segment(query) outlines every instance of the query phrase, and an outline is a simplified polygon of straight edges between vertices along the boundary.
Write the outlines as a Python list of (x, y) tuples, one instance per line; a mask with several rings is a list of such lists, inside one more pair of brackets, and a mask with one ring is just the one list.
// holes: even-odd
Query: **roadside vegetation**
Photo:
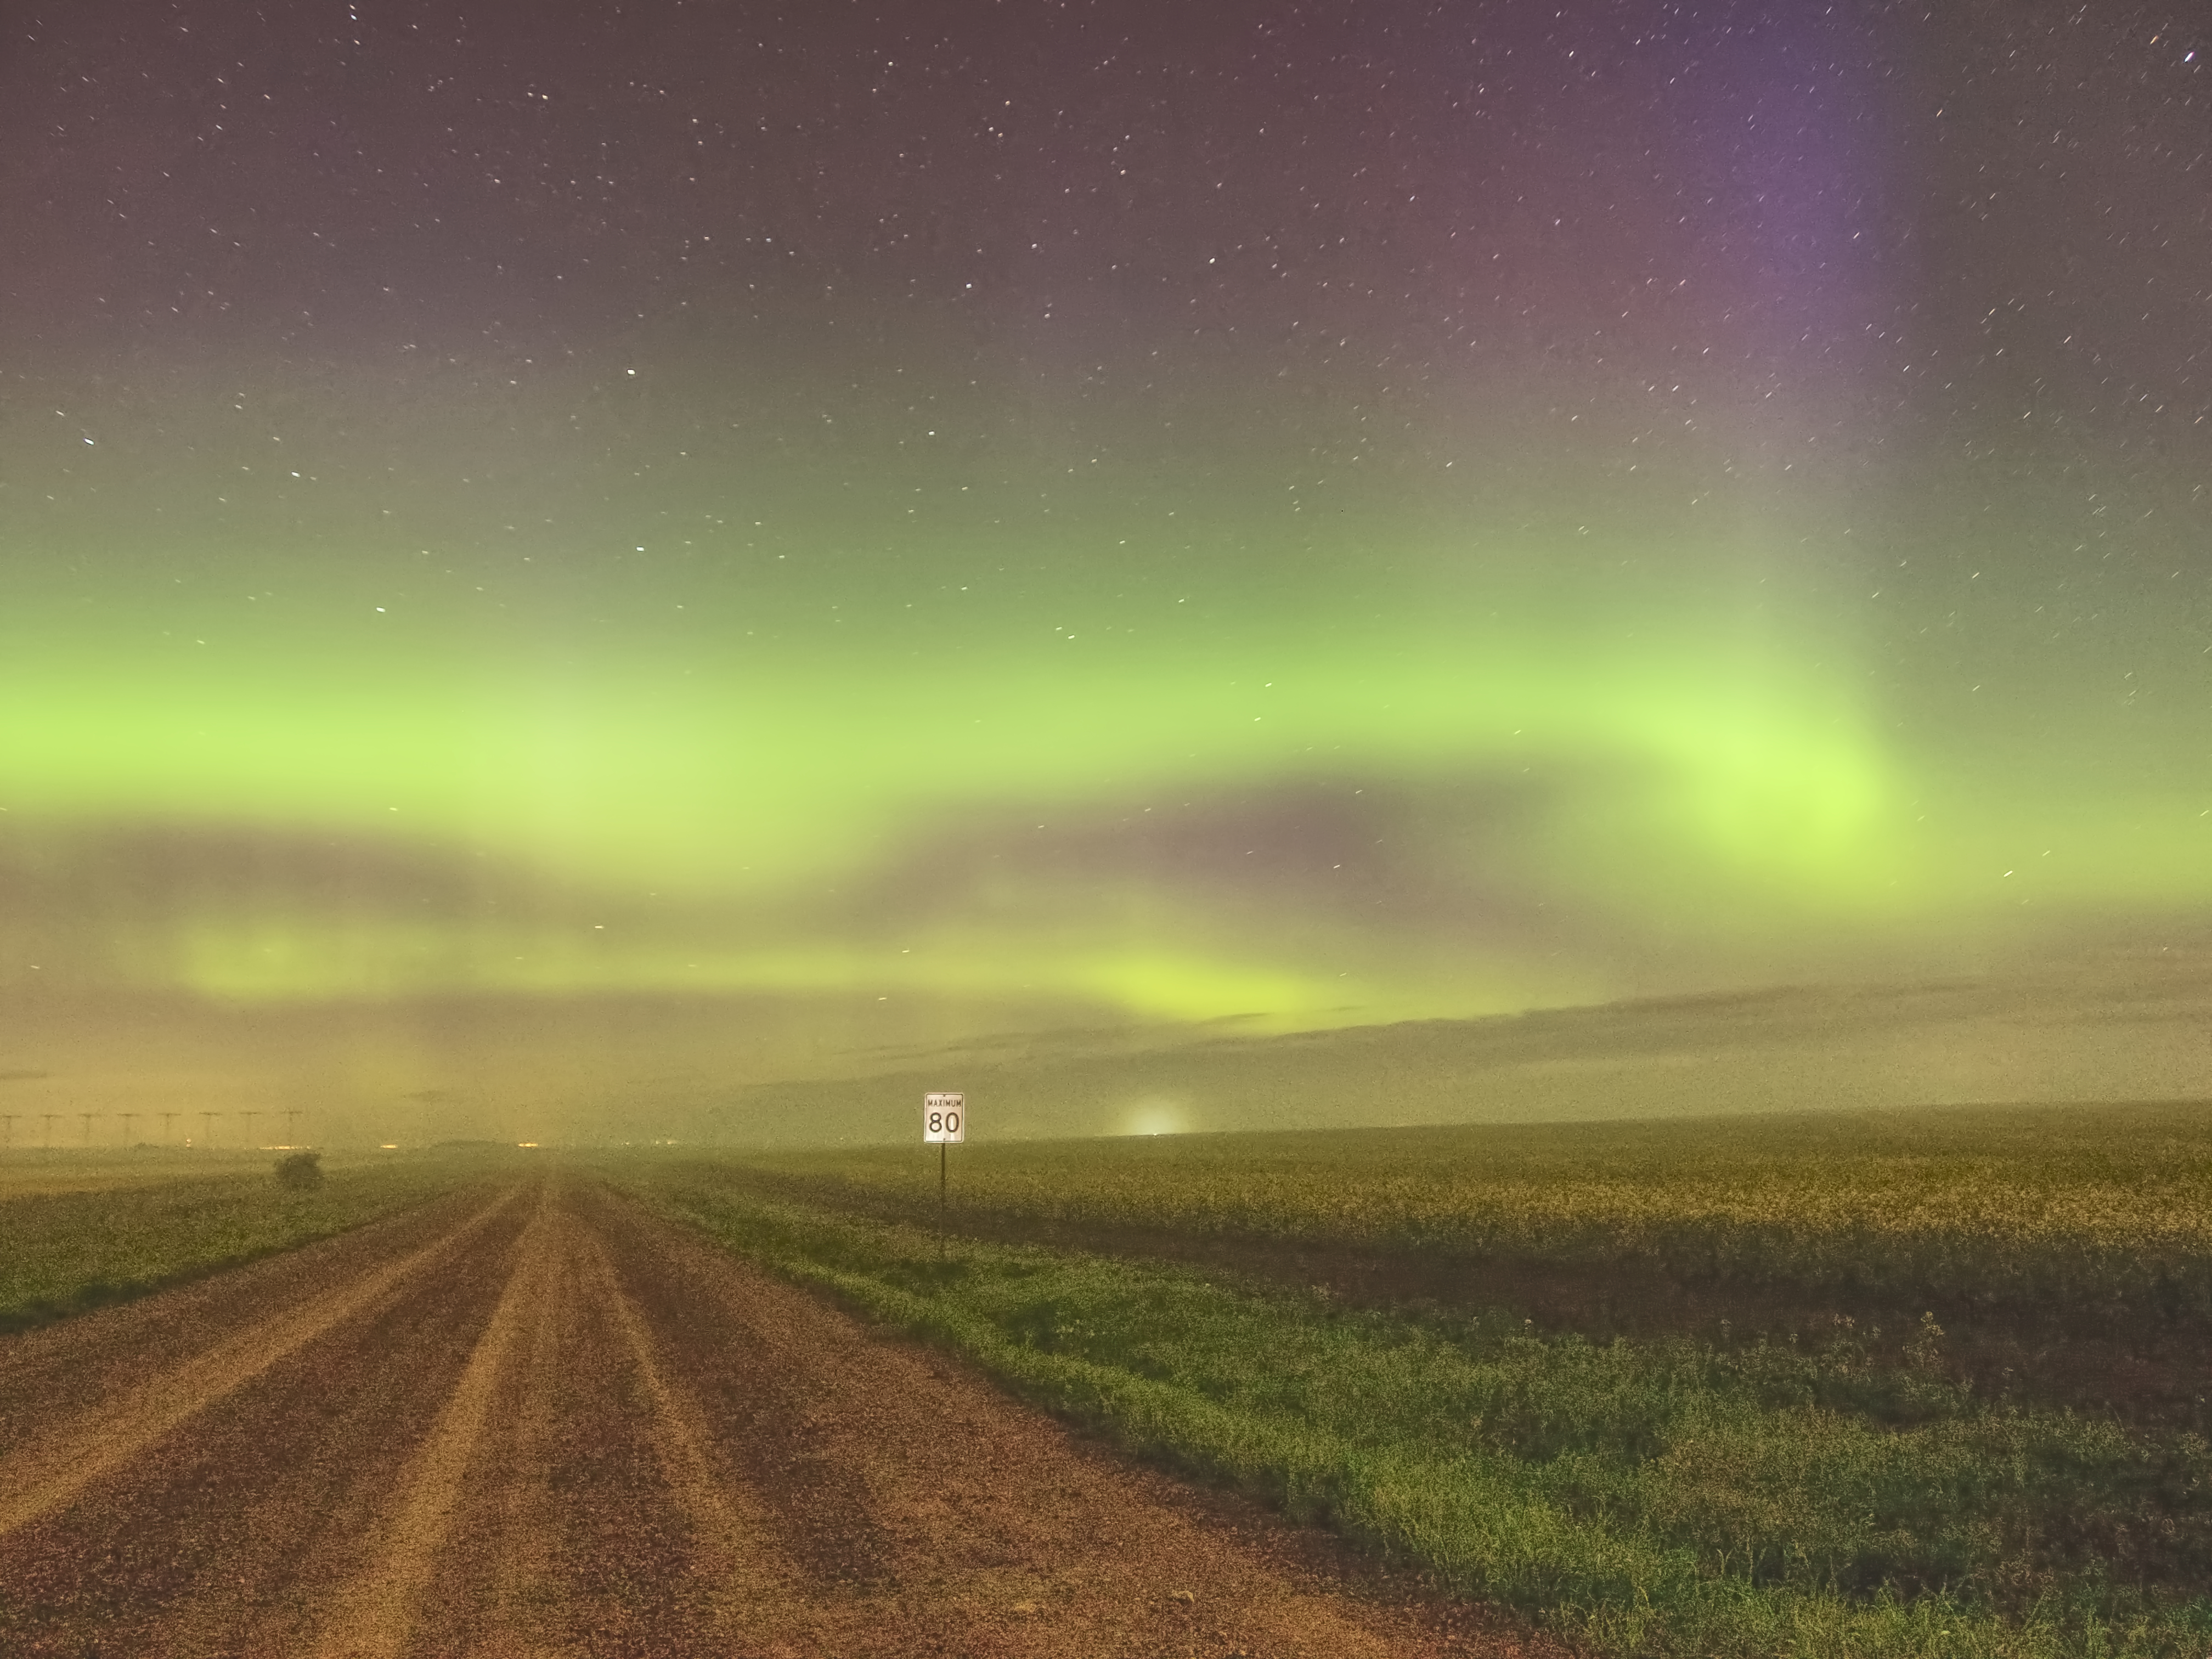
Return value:
[[(2084, 1108), (1976, 1109), (1638, 1122), (1183, 1136), (967, 1146), (954, 1152), (954, 1225), (1024, 1224), (1081, 1238), (1120, 1230), (1413, 1252), (1423, 1256), (1654, 1271), (1686, 1283), (1817, 1291), (2103, 1321), (2212, 1322), (2212, 1103)], [(904, 1147), (750, 1158), (750, 1179), (794, 1198), (886, 1217), (933, 1218), (936, 1166)]]
[[(1144, 1455), (1256, 1493), (1604, 1654), (2191, 1655), (2212, 1650), (2212, 1455), (2195, 1413), (2077, 1408), (1984, 1388), (1957, 1363), (1952, 1316), (2049, 1319), (2062, 1346), (2073, 1321), (2104, 1334), (2132, 1322), (2191, 1352), (2203, 1347), (2212, 1132), (2202, 1110), (2137, 1107), (2116, 1111), (1239, 1137), (957, 1148), (951, 1237), (933, 1236), (935, 1161), (915, 1149), (620, 1165), (617, 1180), (737, 1252), (975, 1361), (1015, 1390)], [(1069, 1237), (1149, 1240), (1186, 1236), (1607, 1268), (1791, 1293), (1801, 1312), (1826, 1291), (1937, 1300), (1884, 1333), (1838, 1314), (1813, 1333), (1685, 1329), (1602, 1338), (1469, 1299), (1352, 1304), (1321, 1288), (1114, 1249), (1071, 1248)]]
[(185, 1164), (172, 1164), (169, 1179), (118, 1178), (89, 1188), (43, 1190), (35, 1177), (0, 1190), (0, 1334), (135, 1297), (308, 1243), (426, 1201), (479, 1173), (460, 1164), (421, 1161), (313, 1170), (320, 1183), (303, 1186), (275, 1174), (258, 1157), (249, 1164), (199, 1175)]

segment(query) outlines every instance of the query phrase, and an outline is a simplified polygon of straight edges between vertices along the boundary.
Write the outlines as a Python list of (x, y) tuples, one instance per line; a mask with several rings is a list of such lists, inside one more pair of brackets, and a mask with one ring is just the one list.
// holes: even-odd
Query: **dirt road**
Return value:
[(0, 1651), (11, 1656), (307, 1656), (331, 1659), (431, 1655), (842, 1656), (1416, 1656), (1516, 1651), (1512, 1644), (1357, 1567), (1329, 1541), (1115, 1460), (925, 1349), (875, 1335), (835, 1310), (719, 1254), (589, 1182), (557, 1178), (465, 1196), (193, 1287), (0, 1342)]

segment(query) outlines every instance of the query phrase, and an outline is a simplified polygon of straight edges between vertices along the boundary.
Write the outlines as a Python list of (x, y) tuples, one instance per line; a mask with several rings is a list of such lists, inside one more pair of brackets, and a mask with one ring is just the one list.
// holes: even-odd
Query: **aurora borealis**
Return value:
[(0, 995), (195, 995), (252, 1007), (462, 998), (769, 1000), (847, 1046), (992, 1027), (1252, 1019), (1271, 1030), (1475, 1014), (1711, 988), (1945, 972), (2006, 953), (2201, 948), (2212, 897), (2212, 91), (2204, 28), (2155, 9), (1412, 4), (419, 5), (86, 6), (12, 16), (0, 75)]

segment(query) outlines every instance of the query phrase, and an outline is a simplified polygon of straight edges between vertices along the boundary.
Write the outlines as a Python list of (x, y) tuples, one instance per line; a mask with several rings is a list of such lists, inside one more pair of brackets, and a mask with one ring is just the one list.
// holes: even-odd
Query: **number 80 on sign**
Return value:
[(964, 1094), (933, 1092), (926, 1095), (924, 1114), (924, 1139), (926, 1144), (937, 1143), (963, 1144), (965, 1137)]

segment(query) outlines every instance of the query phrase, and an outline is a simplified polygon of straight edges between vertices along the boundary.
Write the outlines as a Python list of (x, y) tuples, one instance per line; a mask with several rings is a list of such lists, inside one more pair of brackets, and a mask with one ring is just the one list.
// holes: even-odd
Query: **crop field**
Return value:
[(323, 1238), (424, 1201), (474, 1176), (465, 1163), (418, 1161), (337, 1164), (312, 1191), (287, 1191), (274, 1182), (270, 1155), (227, 1154), (200, 1161), (179, 1157), (133, 1159), (27, 1158), (0, 1169), (0, 1332), (18, 1330), (148, 1293)]
[[(2203, 1654), (2212, 1638), (2212, 1457), (2204, 1432), (2212, 1233), (2212, 1110), (2187, 1105), (1948, 1111), (1927, 1115), (1047, 1143), (954, 1148), (947, 1237), (936, 1236), (936, 1163), (919, 1148), (612, 1165), (617, 1182), (732, 1250), (972, 1359), (1013, 1389), (1149, 1458), (1263, 1497), (1600, 1653)], [(1612, 1282), (1616, 1304), (1561, 1291)]]
[[(949, 1211), (955, 1226), (1073, 1240), (1223, 1240), (1666, 1276), (1684, 1283), (1836, 1293), (1912, 1305), (1932, 1297), (1954, 1309), (2167, 1326), (2212, 1319), (2212, 1103), (1790, 1115), (1705, 1121), (1132, 1138), (961, 1147), (956, 1153)], [(799, 1200), (885, 1217), (933, 1220), (938, 1200), (936, 1162), (905, 1147), (747, 1158), (741, 1178)]]
[(167, 1185), (173, 1182), (244, 1173), (267, 1174), (273, 1154), (161, 1149), (85, 1152), (56, 1149), (16, 1148), (0, 1158), (0, 1200), (51, 1194)]

